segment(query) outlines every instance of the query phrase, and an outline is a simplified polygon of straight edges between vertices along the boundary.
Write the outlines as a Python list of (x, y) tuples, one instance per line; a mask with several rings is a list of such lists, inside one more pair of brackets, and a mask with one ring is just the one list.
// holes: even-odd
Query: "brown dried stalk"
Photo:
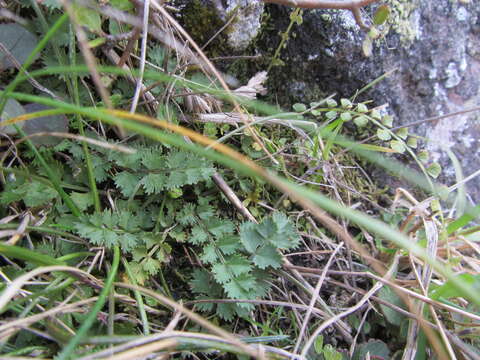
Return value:
[(350, 10), (354, 16), (357, 23), (362, 29), (369, 29), (369, 26), (365, 24), (362, 18), (360, 10), (363, 7), (373, 3), (378, 2), (378, 0), (349, 0), (345, 1), (339, 0), (263, 0), (264, 3), (272, 3), (289, 6), (308, 9), (339, 9)]

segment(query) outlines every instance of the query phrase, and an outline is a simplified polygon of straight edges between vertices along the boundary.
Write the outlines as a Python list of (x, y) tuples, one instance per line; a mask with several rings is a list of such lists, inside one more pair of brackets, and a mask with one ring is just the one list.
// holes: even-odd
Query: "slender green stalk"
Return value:
[[(80, 211), (68, 194), (64, 191), (59, 180), (56, 175), (47, 163), (43, 157), (32, 142), (27, 138), (26, 142), (28, 146), (32, 151), (44, 169), (52, 184), (55, 189), (61, 197), (74, 216), (81, 217), (82, 215)], [(15, 125), (15, 127), (20, 136), (25, 137), (27, 136), (22, 129)]]
[[(92, 198), (94, 206), (96, 212), (101, 212), (100, 198), (99, 194), (93, 169), (93, 166), (89, 149), (87, 143), (84, 141), (82, 141), (82, 147), (85, 158), (85, 163), (87, 171), (87, 175)], [(75, 37), (74, 32), (71, 25), (70, 27), (70, 45), (69, 54), (71, 65), (74, 66), (76, 65), (76, 54)], [(80, 106), (80, 101), (78, 85), (78, 78), (76, 73), (71, 73), (71, 80), (72, 84), (74, 103), (78, 106)], [(77, 114), (75, 116), (79, 132), (81, 136), (85, 137), (85, 132), (82, 117)]]
[[(138, 290), (134, 290), (134, 295), (137, 302), (138, 308), (140, 313), (140, 317), (142, 322), (144, 335), (149, 335), (150, 333), (150, 328), (148, 319), (142, 295), (141, 294)], [(127, 260), (124, 258), (122, 258), (122, 263), (124, 266), (127, 273), (129, 279), (132, 283), (134, 285), (138, 285), (132, 272)]]
[(120, 259), (120, 251), (118, 246), (114, 246), (114, 254), (111, 268), (102, 290), (96, 302), (90, 311), (87, 317), (74, 337), (69, 342), (62, 351), (56, 358), (58, 360), (65, 360), (70, 359), (77, 345), (81, 343), (82, 339), (86, 336), (88, 331), (95, 322), (98, 312), (102, 309), (113, 286), (113, 283), (118, 270)]
[(0, 243), (0, 254), (12, 258), (28, 261), (39, 265), (44, 266), (65, 265), (65, 263), (50, 256), (33, 251), (22, 247), (18, 247), (13, 245), (6, 245)]
[[(56, 235), (61, 237), (68, 238), (76, 240), (79, 240), (80, 238), (67, 232), (45, 226), (28, 226), (27, 225), (26, 230), (32, 232), (43, 233), (52, 235)], [(20, 225), (21, 224), (15, 223), (9, 223), (7, 224), (0, 224), (0, 230), (17, 229)]]

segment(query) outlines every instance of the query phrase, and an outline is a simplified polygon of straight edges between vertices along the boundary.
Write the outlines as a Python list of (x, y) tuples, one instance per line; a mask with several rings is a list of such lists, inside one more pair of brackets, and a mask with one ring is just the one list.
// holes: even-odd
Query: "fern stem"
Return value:
[(87, 317), (74, 337), (69, 342), (58, 356), (56, 360), (66, 360), (71, 358), (72, 354), (76, 347), (86, 335), (88, 331), (94, 323), (97, 315), (104, 305), (111, 290), (118, 270), (120, 259), (120, 250), (118, 246), (114, 246), (114, 254), (111, 269), (105, 282), (105, 284), (100, 294), (96, 303), (94, 304)]
[(160, 278), (160, 281), (164, 289), (165, 294), (170, 298), (174, 299), (171, 293), (165, 278), (163, 272), (161, 268), (160, 268), (158, 274)]

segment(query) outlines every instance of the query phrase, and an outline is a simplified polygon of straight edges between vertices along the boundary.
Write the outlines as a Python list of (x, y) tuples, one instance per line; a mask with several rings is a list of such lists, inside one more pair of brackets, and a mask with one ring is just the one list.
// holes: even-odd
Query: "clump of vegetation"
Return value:
[[(266, 71), (255, 75), (244, 85), (230, 91), (223, 80), (232, 75), (220, 74), (169, 13), (177, 8), (152, 1), (149, 8), (128, 0), (113, 0), (101, 6), (88, 2), (24, 1), (9, 3), (2, 14), (22, 24), (1, 24), (0, 41), (2, 45), (0, 106), (2, 143), (1, 172), (1, 255), (0, 334), (2, 354), (7, 357), (35, 357), (60, 359), (139, 358), (236, 356), (331, 359), (458, 357), (477, 358), (479, 340), (472, 328), (478, 321), (477, 227), (469, 225), (479, 210), (467, 208), (456, 220), (443, 210), (458, 185), (447, 188), (434, 183), (442, 168), (417, 149), (419, 138), (395, 126), (387, 111), (351, 98), (326, 98), (310, 104), (295, 104), (289, 112), (256, 100), (265, 94)], [(393, 196), (367, 176), (362, 166), (369, 160), (394, 172), (401, 166), (394, 157), (402, 154), (416, 159), (420, 172), (407, 172), (408, 177), (431, 196), (420, 202), (403, 188)], [(382, 6), (373, 19), (376, 26), (382, 26), (389, 10)], [(292, 21), (301, 24), (298, 11)], [(359, 6), (347, 8), (356, 13)], [(140, 27), (149, 20), (151, 27)]]

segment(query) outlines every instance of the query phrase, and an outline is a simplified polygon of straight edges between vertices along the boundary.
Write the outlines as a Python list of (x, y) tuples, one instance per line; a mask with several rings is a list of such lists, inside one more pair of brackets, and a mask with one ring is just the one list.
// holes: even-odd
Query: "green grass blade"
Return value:
[(81, 343), (82, 339), (86, 336), (89, 329), (91, 328), (95, 321), (98, 313), (104, 305), (111, 290), (118, 270), (120, 259), (120, 251), (118, 246), (114, 246), (114, 254), (111, 268), (102, 290), (96, 302), (90, 311), (88, 315), (74, 337), (69, 342), (58, 356), (56, 360), (65, 360), (70, 359), (77, 345)]
[(22, 247), (11, 245), (0, 244), (0, 254), (4, 255), (4, 256), (17, 259), (26, 261), (42, 266), (67, 265), (63, 262), (47, 255), (34, 251), (26, 249)]

